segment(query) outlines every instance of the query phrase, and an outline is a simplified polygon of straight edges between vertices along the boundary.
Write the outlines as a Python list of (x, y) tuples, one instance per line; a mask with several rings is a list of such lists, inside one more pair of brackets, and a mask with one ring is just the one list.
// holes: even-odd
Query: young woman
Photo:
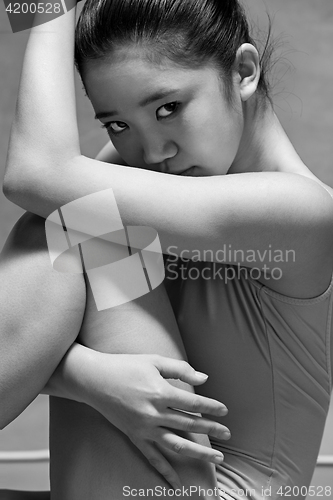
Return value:
[[(156, 368), (166, 377), (177, 376), (192, 384), (199, 382), (195, 375), (180, 376), (180, 363), (163, 370), (164, 358), (139, 357), (134, 354), (155, 352), (176, 358), (184, 357), (163, 287), (118, 310), (96, 311), (89, 288), (80, 339), (85, 346), (114, 354), (93, 354), (80, 344), (73, 345), (51, 380), (48, 392), (88, 404), (94, 408), (55, 398), (51, 405), (51, 488), (53, 498), (122, 498), (124, 485), (149, 488), (165, 484), (118, 429), (124, 432), (176, 488), (177, 482), (165, 455), (188, 486), (192, 481), (211, 490), (218, 484), (221, 498), (281, 498), (289, 487), (296, 487), (294, 497), (304, 497), (312, 476), (329, 405), (331, 382), (333, 211), (332, 190), (317, 179), (302, 162), (284, 132), (271, 106), (257, 51), (249, 35), (246, 19), (237, 1), (199, 0), (105, 0), (86, 2), (77, 28), (75, 60), (96, 115), (106, 128), (117, 152), (99, 156), (110, 165), (80, 155), (75, 109), (72, 63), (75, 16), (73, 12), (32, 30), (25, 58), (16, 118), (13, 128), (4, 187), (6, 195), (18, 205), (44, 218), (59, 207), (90, 194), (112, 187), (124, 225), (147, 225), (157, 230), (167, 259), (165, 283), (190, 364), (210, 377), (199, 389), (205, 400), (184, 398), (183, 406), (177, 391), (157, 377)], [(60, 302), (64, 325), (70, 316), (74, 330), (80, 326), (84, 292), (73, 276), (63, 275), (63, 289), (74, 288)], [(147, 382), (149, 388), (152, 375), (160, 381), (157, 402), (143, 434), (129, 430)], [(209, 433), (213, 448), (198, 448), (203, 441), (195, 444), (164, 428)], [(212, 460), (215, 453), (215, 477), (208, 465), (197, 481), (203, 462), (175, 459), (165, 448)], [(18, 232), (25, 241), (32, 225), (42, 239), (41, 220), (32, 216)], [(207, 420), (169, 409), (205, 411), (204, 403), (216, 425), (210, 428)], [(56, 315), (57, 305), (43, 291), (42, 307)], [(230, 413), (221, 420), (222, 406), (212, 400), (224, 401)], [(150, 443), (146, 429), (155, 430)], [(148, 331), (141, 322), (140, 316), (148, 321)], [(51, 347), (45, 347), (52, 361)]]

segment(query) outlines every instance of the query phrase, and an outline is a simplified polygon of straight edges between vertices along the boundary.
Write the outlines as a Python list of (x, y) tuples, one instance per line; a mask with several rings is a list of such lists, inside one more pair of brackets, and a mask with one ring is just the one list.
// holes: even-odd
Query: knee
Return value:
[[(0, 291), (0, 302), (6, 305), (8, 328), (14, 328), (18, 331), (27, 327), (27, 317), (37, 320), (41, 329), (44, 321), (46, 332), (53, 325), (57, 325), (57, 330), (60, 335), (62, 334), (68, 346), (74, 341), (79, 331), (84, 314), (86, 299), (86, 290), (83, 274), (77, 274), (59, 273), (52, 268), (45, 235), (45, 219), (26, 213), (17, 222), (9, 236), (2, 252), (0, 261), (1, 279), (4, 286)], [(17, 311), (17, 304), (20, 304), (19, 314), (13, 315), (12, 311)]]

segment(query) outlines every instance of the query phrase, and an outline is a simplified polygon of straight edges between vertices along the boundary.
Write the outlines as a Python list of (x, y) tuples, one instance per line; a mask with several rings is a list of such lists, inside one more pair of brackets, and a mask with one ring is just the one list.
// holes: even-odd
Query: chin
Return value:
[[(199, 177), (204, 175), (206, 174), (203, 174), (201, 169), (200, 168), (201, 167), (193, 166), (188, 169), (178, 175), (185, 176)], [(201, 170), (201, 173), (200, 171)]]

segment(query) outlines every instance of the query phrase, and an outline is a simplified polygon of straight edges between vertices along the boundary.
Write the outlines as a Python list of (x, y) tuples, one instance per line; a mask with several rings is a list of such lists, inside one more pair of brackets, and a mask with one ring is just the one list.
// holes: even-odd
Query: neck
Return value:
[(290, 172), (300, 173), (306, 168), (290, 141), (278, 119), (270, 102), (267, 102), (265, 106), (260, 106), (259, 99), (243, 103), (244, 128), (241, 143), (237, 155), (227, 174), (265, 171)]

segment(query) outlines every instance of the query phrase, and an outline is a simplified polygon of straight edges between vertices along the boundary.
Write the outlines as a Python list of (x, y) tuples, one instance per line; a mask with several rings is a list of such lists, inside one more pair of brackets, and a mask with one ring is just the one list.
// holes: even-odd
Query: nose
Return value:
[(145, 163), (150, 165), (155, 164), (160, 164), (173, 157), (177, 155), (178, 148), (175, 142), (162, 136), (158, 135), (155, 133), (146, 138), (142, 141), (143, 149), (143, 158)]

